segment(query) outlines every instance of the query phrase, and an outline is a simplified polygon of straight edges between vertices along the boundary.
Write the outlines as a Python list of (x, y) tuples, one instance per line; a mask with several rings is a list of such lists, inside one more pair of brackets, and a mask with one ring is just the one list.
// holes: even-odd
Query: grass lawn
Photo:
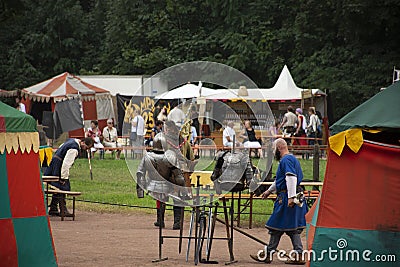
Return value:
[[(115, 160), (108, 154), (106, 154), (106, 159), (102, 160), (96, 158), (92, 160), (93, 180), (90, 179), (89, 165), (87, 159), (77, 159), (70, 171), (71, 187), (73, 191), (79, 191), (83, 193), (78, 199), (83, 201), (78, 201), (77, 206), (80, 209), (101, 212), (111, 212), (122, 213), (136, 211), (151, 213), (155, 213), (155, 200), (147, 195), (143, 198), (136, 198), (136, 184), (131, 174), (130, 169), (134, 175), (139, 161), (137, 160)], [(266, 201), (258, 200), (253, 201), (253, 216), (255, 225), (261, 225), (267, 220), (270, 213), (272, 212), (273, 202), (269, 200)], [(300, 160), (305, 179), (312, 179), (312, 160)], [(214, 164), (212, 159), (206, 158), (200, 160), (196, 168), (198, 170), (212, 170)], [(320, 160), (320, 180), (323, 180), (326, 164), (326, 160)], [(248, 215), (244, 214), (241, 218), (243, 222), (248, 219)], [(149, 208), (138, 208), (123, 206), (124, 205), (145, 207)], [(278, 164), (274, 161), (273, 168), (274, 173)], [(95, 204), (90, 202), (110, 203), (110, 205), (102, 204)], [(215, 191), (209, 191), (210, 193)]]

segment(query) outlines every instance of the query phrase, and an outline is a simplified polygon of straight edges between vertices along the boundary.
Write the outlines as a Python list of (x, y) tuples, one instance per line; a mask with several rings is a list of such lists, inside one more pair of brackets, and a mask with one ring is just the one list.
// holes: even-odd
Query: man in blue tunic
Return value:
[[(54, 186), (64, 191), (70, 191), (69, 172), (70, 167), (72, 166), (81, 149), (84, 150), (91, 149), (89, 148), (93, 147), (94, 142), (92, 138), (86, 138), (82, 141), (78, 139), (69, 139), (58, 148), (51, 161), (49, 167), (45, 170), (44, 175), (49, 176), (57, 176), (60, 178), (59, 181), (50, 183)], [(64, 216), (71, 216), (66, 207), (65, 199), (62, 195), (58, 194), (53, 194), (52, 200), (50, 204), (49, 215), (56, 216), (60, 215), (57, 205), (59, 204), (60, 210), (64, 210)]]
[(273, 147), (275, 156), (279, 163), (276, 173), (276, 181), (261, 195), (264, 200), (272, 193), (276, 193), (277, 195), (272, 215), (264, 226), (269, 230), (270, 238), (269, 244), (265, 247), (265, 252), (257, 255), (249, 255), (256, 261), (267, 263), (271, 263), (273, 254), (277, 249), (281, 236), (285, 233), (290, 237), (293, 247), (293, 249), (296, 253), (296, 259), (290, 259), (284, 263), (291, 264), (305, 264), (301, 257), (303, 249), (300, 235), (306, 225), (305, 215), (307, 211), (307, 205), (295, 205), (296, 190), (303, 178), (303, 175), (299, 161), (293, 155), (289, 153), (286, 141), (281, 138), (274, 141)]

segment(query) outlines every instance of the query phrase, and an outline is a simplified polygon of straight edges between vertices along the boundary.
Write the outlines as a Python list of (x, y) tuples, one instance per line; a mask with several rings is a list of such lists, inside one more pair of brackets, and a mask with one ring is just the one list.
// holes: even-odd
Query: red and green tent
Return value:
[[(400, 83), (389, 87), (366, 102), (331, 127), (337, 131), (335, 135), (329, 138), (330, 147), (323, 188), (320, 197), (306, 216), (307, 222), (307, 249), (312, 250), (308, 266), (399, 266), (400, 258), (400, 146), (382, 142), (364, 140), (364, 136), (371, 136), (371, 131), (384, 135), (385, 131), (393, 136), (400, 128), (400, 122), (397, 118), (400, 114), (400, 105), (388, 105), (384, 103), (386, 96), (394, 97), (398, 103), (400, 96)], [(385, 112), (382, 112), (381, 106), (385, 106)], [(367, 114), (359, 111), (368, 110)], [(369, 135), (362, 135), (367, 130)], [(400, 143), (400, 133), (398, 139)]]
[(44, 196), (39, 167), (39, 139), (35, 119), (5, 104), (0, 101), (0, 266), (14, 267), (19, 266), (57, 266), (57, 262)]

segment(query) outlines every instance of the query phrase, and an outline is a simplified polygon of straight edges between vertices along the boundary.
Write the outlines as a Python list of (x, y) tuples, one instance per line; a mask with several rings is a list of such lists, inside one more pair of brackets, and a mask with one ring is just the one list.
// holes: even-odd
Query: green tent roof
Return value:
[(19, 111), (0, 101), (0, 132), (36, 132), (37, 130), (36, 123), (35, 119), (31, 116)]
[(400, 82), (397, 82), (390, 86), (357, 107), (330, 127), (331, 133), (333, 135), (351, 128), (376, 129), (400, 129)]

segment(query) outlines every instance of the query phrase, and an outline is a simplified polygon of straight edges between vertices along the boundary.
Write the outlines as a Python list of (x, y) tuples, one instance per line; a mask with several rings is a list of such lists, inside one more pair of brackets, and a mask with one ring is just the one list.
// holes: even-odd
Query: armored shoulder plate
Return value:
[(169, 149), (170, 150), (167, 150), (164, 154), (165, 157), (170, 164), (171, 166), (175, 166), (177, 167), (179, 166), (178, 162), (178, 158), (176, 154), (177, 153), (173, 151)]

